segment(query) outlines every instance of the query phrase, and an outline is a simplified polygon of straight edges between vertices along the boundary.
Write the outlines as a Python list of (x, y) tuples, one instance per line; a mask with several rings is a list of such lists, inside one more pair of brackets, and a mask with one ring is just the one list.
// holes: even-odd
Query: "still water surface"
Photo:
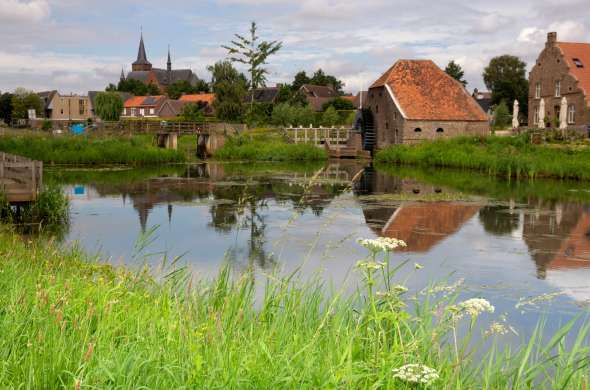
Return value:
[[(303, 278), (322, 278), (328, 288), (354, 288), (358, 279), (353, 265), (366, 254), (356, 243), (356, 238), (393, 237), (405, 240), (409, 248), (392, 256), (395, 262), (408, 261), (400, 276), (412, 290), (420, 290), (433, 281), (464, 282), (465, 297), (484, 297), (492, 301), (498, 314), (506, 313), (511, 324), (527, 333), (540, 316), (547, 316), (549, 330), (554, 329), (573, 315), (585, 312), (590, 296), (590, 185), (549, 181), (509, 182), (472, 173), (452, 171), (428, 171), (400, 168), (382, 171), (352, 163), (334, 163), (324, 166), (240, 165), (205, 164), (163, 168), (158, 170), (86, 171), (57, 170), (50, 172), (49, 178), (62, 184), (71, 199), (71, 224), (63, 234), (65, 243), (76, 242), (89, 252), (103, 254), (116, 264), (159, 263), (163, 252), (169, 257), (180, 256), (196, 275), (213, 277), (223, 263), (229, 262), (234, 273), (239, 274), (254, 266), (260, 275), (274, 271), (286, 273), (300, 268)], [(551, 300), (534, 305), (519, 305), (522, 299), (555, 293)], [(141, 233), (152, 231), (148, 245), (139, 255), (136, 244)], [(414, 263), (425, 267), (416, 271)]]

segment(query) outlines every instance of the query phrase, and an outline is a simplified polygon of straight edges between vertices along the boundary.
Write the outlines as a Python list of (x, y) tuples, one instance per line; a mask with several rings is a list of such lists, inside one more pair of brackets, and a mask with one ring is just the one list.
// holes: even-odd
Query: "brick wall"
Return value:
[[(427, 140), (432, 140), (466, 135), (471, 136), (485, 136), (490, 134), (490, 127), (487, 121), (482, 122), (474, 121), (405, 121), (403, 128), (403, 135), (404, 143), (415, 143)], [(422, 130), (417, 133), (416, 129)]]

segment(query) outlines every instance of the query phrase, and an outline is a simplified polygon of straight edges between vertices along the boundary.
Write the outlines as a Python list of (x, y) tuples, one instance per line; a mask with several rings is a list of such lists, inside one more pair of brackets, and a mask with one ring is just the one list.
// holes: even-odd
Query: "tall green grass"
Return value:
[(0, 151), (19, 155), (48, 163), (78, 165), (125, 164), (137, 166), (144, 165), (152, 165), (185, 161), (185, 156), (178, 151), (162, 149), (152, 146), (151, 137), (142, 136), (126, 137), (110, 137), (100, 138), (96, 137), (63, 135), (57, 136), (31, 134), (27, 133), (19, 136), (10, 135), (0, 136)]
[(226, 142), (224, 146), (215, 152), (214, 158), (218, 160), (234, 161), (279, 161), (283, 162), (292, 161), (322, 161), (327, 159), (327, 154), (325, 150), (316, 146), (308, 144), (290, 144), (286, 142), (279, 136), (268, 134), (247, 134), (229, 138)]
[(556, 145), (551, 146), (530, 144), (526, 135), (516, 137), (462, 137), (446, 140), (442, 140), (414, 145), (398, 145), (389, 147), (377, 153), (375, 160), (380, 165), (400, 164), (475, 169), (488, 174), (522, 178), (552, 177), (564, 179), (590, 180), (590, 148), (584, 146), (580, 147)]
[[(530, 339), (509, 349), (501, 349), (493, 340), (495, 336), (482, 336), (493, 345), (489, 351), (476, 354), (479, 344), (470, 338), (482, 331), (478, 318), (457, 320), (453, 299), (434, 295), (413, 297), (388, 282), (397, 265), (380, 266), (376, 254), (359, 267), (365, 287), (352, 295), (330, 294), (320, 282), (303, 283), (295, 277), (267, 277), (261, 294), (257, 298), (253, 273), (232, 277), (227, 267), (212, 281), (193, 281), (183, 270), (170, 271), (162, 278), (155, 279), (147, 269), (135, 272), (98, 263), (74, 249), (65, 249), (48, 242), (26, 243), (10, 233), (0, 234), (0, 388), (139, 388), (162, 389), (194, 388), (253, 389), (299, 389), (350, 388), (419, 389), (425, 386), (406, 383), (394, 377), (392, 370), (406, 364), (423, 364), (435, 369), (440, 377), (427, 388), (436, 389), (586, 389), (590, 347), (585, 343), (589, 326), (584, 324), (578, 334), (573, 334), (573, 322), (566, 325), (549, 340), (543, 340), (541, 324)], [(463, 338), (455, 338), (458, 325), (469, 329)]]

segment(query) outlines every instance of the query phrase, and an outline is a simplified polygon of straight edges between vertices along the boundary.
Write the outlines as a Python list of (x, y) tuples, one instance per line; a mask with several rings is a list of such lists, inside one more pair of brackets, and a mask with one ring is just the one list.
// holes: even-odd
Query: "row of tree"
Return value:
[(39, 95), (32, 91), (29, 91), (23, 88), (18, 88), (12, 93), (6, 92), (0, 95), (0, 120), (5, 122), (6, 124), (10, 124), (13, 120), (24, 119), (28, 119), (28, 112), (30, 109), (34, 109), (37, 116), (41, 116), (43, 112), (43, 104)]

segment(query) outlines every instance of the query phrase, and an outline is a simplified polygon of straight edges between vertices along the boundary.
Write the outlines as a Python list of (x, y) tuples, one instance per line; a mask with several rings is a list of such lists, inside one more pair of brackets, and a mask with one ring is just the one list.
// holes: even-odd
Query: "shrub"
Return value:
[(323, 113), (321, 121), (322, 125), (327, 126), (332, 126), (336, 125), (339, 121), (340, 117), (334, 107), (331, 106)]

